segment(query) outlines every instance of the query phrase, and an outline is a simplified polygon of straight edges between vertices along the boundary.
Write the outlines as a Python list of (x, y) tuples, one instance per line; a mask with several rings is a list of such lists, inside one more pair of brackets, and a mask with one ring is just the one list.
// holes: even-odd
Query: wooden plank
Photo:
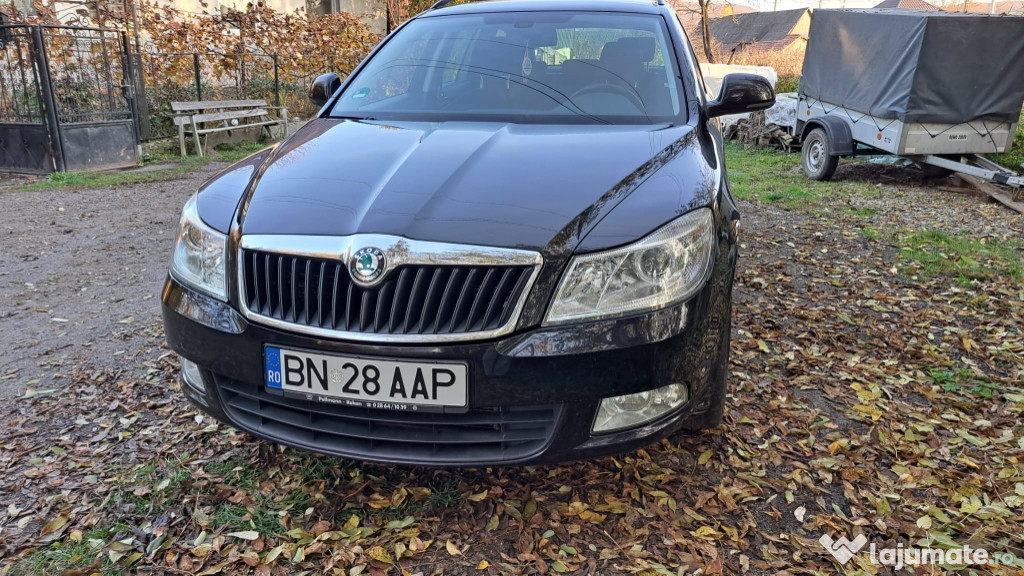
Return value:
[(1015, 200), (1010, 191), (1000, 188), (979, 178), (965, 174), (958, 174), (959, 178), (969, 183), (993, 199), (1014, 210), (1019, 213), (1024, 214), (1024, 202), (1020, 202)]
[(188, 125), (193, 122), (197, 123), (223, 121), (251, 117), (264, 116), (268, 115), (267, 111), (262, 109), (252, 109), (248, 110), (237, 110), (177, 116), (173, 117), (174, 124)]
[[(252, 123), (248, 124), (240, 124), (236, 126), (221, 126), (210, 128), (198, 128), (197, 133), (201, 135), (216, 132), (232, 130), (238, 130), (246, 128), (278, 125), (284, 123), (280, 120), (271, 120), (269, 121)], [(184, 132), (191, 134), (192, 132), (190, 125), (186, 125), (184, 128)]]
[(209, 109), (244, 108), (264, 107), (268, 106), (265, 100), (222, 100), (224, 101), (171, 102), (172, 111), (181, 112)]

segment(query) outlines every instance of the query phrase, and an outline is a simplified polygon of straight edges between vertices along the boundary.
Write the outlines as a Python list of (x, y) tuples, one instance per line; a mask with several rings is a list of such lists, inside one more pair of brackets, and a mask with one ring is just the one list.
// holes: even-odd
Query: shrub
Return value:
[(776, 87), (776, 92), (778, 93), (797, 92), (799, 87), (800, 76), (781, 76), (780, 74)]
[(142, 61), (152, 126), (156, 135), (171, 135), (175, 130), (170, 121), (170, 101), (196, 99), (195, 57), (198, 53), (202, 100), (260, 98), (274, 104), (274, 56), (277, 55), (277, 72), (281, 105), (288, 107), (291, 116), (307, 117), (317, 110), (306, 99), (306, 90), (313, 77), (331, 70), (345, 77), (381, 39), (363, 21), (348, 13), (339, 13), (318, 17), (308, 17), (301, 11), (290, 13), (278, 12), (262, 2), (249, 3), (244, 10), (228, 10), (215, 14), (189, 14), (152, 0), (143, 0), (140, 6), (140, 28), (149, 39)]
[(1024, 110), (1022, 110), (1012, 147), (1008, 153), (995, 155), (991, 155), (992, 160), (1019, 173), (1023, 171), (1022, 165), (1024, 162)]

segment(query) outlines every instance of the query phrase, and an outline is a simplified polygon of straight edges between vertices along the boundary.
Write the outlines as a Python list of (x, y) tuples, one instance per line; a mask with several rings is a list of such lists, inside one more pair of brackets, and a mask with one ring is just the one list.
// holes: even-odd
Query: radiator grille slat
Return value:
[[(398, 302), (402, 301), (408, 297), (408, 289), (407, 285), (409, 274), (409, 269), (405, 268), (400, 271), (396, 285), (395, 301)], [(400, 308), (398, 305), (394, 305), (389, 316), (388, 333), (395, 333), (398, 325), (397, 318)]]
[(317, 327), (323, 327), (324, 291), (324, 285), (327, 263), (326, 261), (322, 261), (320, 265), (319, 278), (317, 292)]
[(295, 325), (338, 332), (341, 338), (346, 333), (405, 335), (461, 334), (497, 330), (512, 321), (517, 306), (524, 296), (534, 268), (530, 266), (404, 265), (390, 272), (382, 284), (364, 289), (353, 282), (345, 265), (335, 260), (271, 253), (248, 249), (242, 251), (242, 296), (247, 309), (259, 315)]
[(337, 328), (337, 311), (339, 279), (341, 274), (341, 265), (336, 263), (333, 281), (333, 287), (331, 297), (331, 304), (330, 327), (332, 330)]
[(461, 328), (457, 328), (468, 313), (474, 299), (473, 294), (479, 285), (480, 277), (480, 272), (478, 268), (472, 268), (469, 272), (467, 279), (458, 298), (452, 318), (449, 324), (448, 333), (462, 332)]
[(444, 275), (444, 270), (438, 267), (433, 274), (430, 283), (426, 292), (425, 298), (418, 324), (418, 333), (421, 334), (428, 330), (428, 322), (432, 323), (436, 320), (437, 314), (437, 300), (440, 296), (438, 285), (441, 283), (441, 279)]

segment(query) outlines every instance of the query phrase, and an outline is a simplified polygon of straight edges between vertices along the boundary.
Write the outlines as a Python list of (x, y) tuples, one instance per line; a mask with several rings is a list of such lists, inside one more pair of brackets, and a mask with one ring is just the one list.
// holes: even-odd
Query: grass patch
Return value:
[(226, 503), (218, 506), (212, 515), (212, 525), (227, 527), (232, 530), (255, 530), (265, 537), (272, 537), (275, 532), (283, 530), (278, 521), (279, 515), (271, 508), (260, 505), (255, 507), (251, 510), (241, 505)]
[(355, 461), (336, 457), (320, 456), (313, 458), (303, 455), (304, 459), (296, 467), (295, 474), (307, 482), (314, 482), (318, 481), (331, 482), (338, 480), (344, 471), (359, 467), (365, 471), (374, 471), (373, 465), (361, 464)]
[(156, 463), (148, 463), (124, 474), (121, 481), (109, 501), (109, 506), (143, 513), (163, 507), (191, 476), (187, 463), (191, 456), (186, 452), (179, 457), (169, 460), (159, 467)]
[(203, 157), (193, 156), (180, 157), (176, 155), (158, 154), (145, 161), (145, 165), (160, 164), (171, 164), (167, 167), (148, 171), (139, 171), (135, 169), (106, 172), (57, 172), (37, 181), (21, 186), (18, 191), (35, 191), (68, 188), (86, 189), (91, 188), (103, 188), (172, 180), (193, 172), (212, 162), (235, 162), (270, 145), (270, 143), (249, 143), (241, 146), (223, 145), (217, 147), (215, 152)]
[[(870, 195), (874, 189), (873, 183), (854, 181), (828, 182), (811, 181), (802, 172), (800, 155), (796, 153), (786, 153), (769, 149), (745, 149), (737, 142), (727, 142), (725, 147), (729, 179), (733, 193), (737, 198), (779, 205), (788, 209), (812, 213), (820, 212), (840, 196), (848, 203), (851, 198)], [(875, 214), (875, 210), (851, 205), (842, 209), (845, 213), (860, 217), (869, 217)]]
[(989, 280), (997, 278), (1009, 278), (1019, 282), (1024, 274), (1024, 268), (1019, 251), (1021, 247), (1020, 243), (989, 240), (977, 240), (960, 235), (951, 235), (935, 230), (926, 230), (895, 234), (894, 238), (901, 251), (901, 256), (904, 260), (918, 264), (918, 275), (927, 280), (939, 276), (949, 276), (957, 279), (960, 284), (970, 286), (976, 280)]
[[(410, 516), (422, 516), (425, 512), (436, 511), (457, 506), (462, 502), (462, 496), (455, 482), (438, 484), (430, 487), (430, 494), (420, 500), (415, 501), (408, 499), (398, 506), (390, 506), (380, 509), (367, 510), (368, 515), (389, 520), (401, 519)], [(344, 511), (348, 513), (352, 511)]]
[(207, 464), (204, 469), (207, 473), (223, 477), (226, 482), (239, 488), (251, 491), (257, 487), (262, 474), (250, 461), (240, 458), (232, 458), (221, 462), (212, 462)]
[(869, 226), (861, 228), (861, 233), (864, 238), (870, 241), (874, 241), (878, 240), (881, 234), (878, 230)]
[[(114, 533), (113, 529), (100, 529), (85, 533), (80, 541), (76, 542), (66, 539), (55, 542), (50, 545), (36, 549), (31, 555), (23, 558), (11, 566), (9, 575), (42, 576), (50, 576), (64, 573), (69, 570), (81, 570), (89, 574), (96, 572), (106, 575), (122, 573), (122, 569), (112, 562), (103, 549), (109, 539)], [(93, 564), (99, 558), (98, 566)]]
[(215, 149), (217, 153), (212, 159), (217, 161), (234, 163), (256, 152), (268, 147), (272, 143), (268, 142), (252, 142), (239, 145), (229, 144), (217, 145)]
[(255, 503), (251, 508), (244, 505), (225, 502), (217, 506), (211, 515), (212, 525), (228, 527), (233, 530), (255, 530), (267, 538), (283, 530), (278, 520), (286, 513), (294, 517), (302, 517), (312, 504), (312, 500), (309, 494), (297, 488), (277, 497), (258, 494), (249, 494), (254, 497)]
[(944, 391), (951, 393), (976, 396), (987, 399), (1003, 390), (999, 385), (979, 377), (971, 371), (962, 369), (953, 371), (937, 369), (930, 369), (929, 378)]
[(879, 213), (876, 209), (868, 207), (850, 207), (846, 209), (846, 213), (863, 218), (869, 218), (877, 215)]

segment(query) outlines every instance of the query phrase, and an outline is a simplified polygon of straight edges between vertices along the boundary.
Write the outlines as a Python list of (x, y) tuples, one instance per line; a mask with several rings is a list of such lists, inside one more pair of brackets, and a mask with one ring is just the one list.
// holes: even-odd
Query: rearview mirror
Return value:
[(326, 104), (331, 95), (340, 87), (341, 83), (340, 77), (336, 74), (332, 72), (318, 76), (314, 79), (309, 90), (309, 98), (311, 102), (318, 106), (322, 106)]
[(707, 113), (710, 118), (714, 118), (725, 115), (764, 110), (774, 105), (775, 101), (775, 92), (769, 81), (760, 75), (745, 73), (734, 73), (727, 75), (723, 78), (718, 98), (707, 103)]

